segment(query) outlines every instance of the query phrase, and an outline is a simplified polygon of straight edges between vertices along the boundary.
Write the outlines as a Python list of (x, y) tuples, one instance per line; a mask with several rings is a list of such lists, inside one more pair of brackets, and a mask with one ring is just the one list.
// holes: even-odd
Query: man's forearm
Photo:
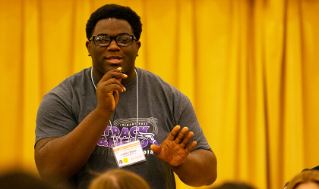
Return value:
[(43, 139), (38, 142), (35, 149), (35, 158), (38, 170), (40, 174), (44, 179), (52, 181), (55, 183), (58, 183), (65, 180), (69, 178), (79, 171), (83, 167), (95, 148), (98, 141), (100, 137), (103, 133), (108, 122), (108, 117), (111, 116), (100, 115), (99, 112), (93, 111), (72, 131), (68, 134), (62, 137), (56, 138), (48, 139)]
[(172, 167), (173, 170), (185, 184), (195, 187), (196, 187), (213, 184), (217, 177), (217, 161), (215, 156), (213, 152), (212, 151), (199, 149), (199, 150), (194, 151), (189, 154), (185, 162), (181, 165), (176, 167)]

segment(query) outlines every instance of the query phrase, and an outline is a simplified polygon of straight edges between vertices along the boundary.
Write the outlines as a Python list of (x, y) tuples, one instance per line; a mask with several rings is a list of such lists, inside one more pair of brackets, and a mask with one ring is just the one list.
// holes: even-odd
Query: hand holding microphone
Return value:
[(113, 112), (119, 100), (119, 92), (123, 92), (127, 90), (125, 88), (121, 83), (122, 79), (126, 79), (128, 76), (124, 74), (121, 67), (118, 68), (113, 70), (111, 70), (105, 73), (97, 85), (96, 91), (96, 95), (98, 100), (98, 104), (97, 109), (102, 111), (105, 112)]

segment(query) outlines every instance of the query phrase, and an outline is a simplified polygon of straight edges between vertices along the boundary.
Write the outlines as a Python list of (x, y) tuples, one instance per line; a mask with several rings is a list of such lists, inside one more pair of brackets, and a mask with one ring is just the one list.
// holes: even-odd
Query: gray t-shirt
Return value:
[[(198, 142), (194, 150), (201, 149), (211, 149), (199, 124), (190, 100), (176, 88), (166, 82), (156, 75), (148, 71), (138, 68), (136, 68), (138, 74), (133, 81), (125, 85), (126, 91), (120, 94), (120, 100), (110, 120), (112, 125), (105, 123), (107, 126), (94, 151), (84, 167), (67, 182), (77, 188), (86, 188), (91, 180), (94, 176), (93, 172), (103, 172), (110, 168), (117, 168), (117, 164), (111, 147), (124, 143), (136, 137), (140, 140), (146, 159), (146, 161), (122, 168), (135, 172), (146, 180), (150, 185), (152, 189), (176, 189), (174, 175), (169, 163), (159, 160), (150, 148), (151, 144), (160, 144), (168, 135), (175, 125), (179, 125), (182, 127), (187, 126), (194, 134), (193, 140)], [(60, 137), (65, 135), (72, 131), (86, 116), (96, 108), (97, 104), (96, 91), (92, 82), (91, 75), (91, 68), (87, 68), (69, 77), (45, 95), (38, 110), (36, 125), (36, 142), (43, 138), (52, 137)], [(138, 135), (135, 136), (137, 123), (138, 125)], [(93, 80), (96, 86), (98, 82), (93, 76)], [(138, 108), (137, 105), (137, 95), (138, 97)], [(137, 79), (138, 81), (138, 91), (137, 88)]]

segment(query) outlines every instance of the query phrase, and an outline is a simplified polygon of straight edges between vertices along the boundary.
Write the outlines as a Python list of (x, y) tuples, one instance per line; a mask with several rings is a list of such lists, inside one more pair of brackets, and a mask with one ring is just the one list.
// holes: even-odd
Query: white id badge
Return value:
[(117, 146), (112, 148), (113, 150), (116, 161), (119, 168), (137, 163), (144, 161), (146, 161), (141, 145), (139, 140), (128, 143), (124, 144), (125, 145)]

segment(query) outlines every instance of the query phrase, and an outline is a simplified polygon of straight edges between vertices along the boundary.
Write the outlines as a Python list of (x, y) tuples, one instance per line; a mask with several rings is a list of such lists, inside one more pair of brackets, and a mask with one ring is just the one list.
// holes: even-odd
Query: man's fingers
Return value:
[(160, 153), (160, 147), (156, 145), (152, 144), (150, 147), (153, 152), (157, 155)]
[(97, 86), (97, 88), (105, 86), (116, 83), (117, 84), (122, 88), (122, 91), (120, 90), (117, 91), (124, 92), (126, 90), (124, 86), (121, 83), (122, 79), (126, 79), (128, 76), (120, 71), (123, 69), (120, 66), (119, 68), (111, 70), (105, 73), (99, 82)]
[(196, 147), (197, 143), (196, 141), (193, 141), (186, 149), (188, 152), (189, 153)]
[(106, 81), (112, 78), (115, 78), (119, 80), (120, 81), (122, 79), (126, 79), (128, 76), (120, 71), (123, 69), (120, 66), (119, 68), (111, 70), (105, 73), (101, 79), (101, 81)]
[(122, 92), (126, 91), (125, 87), (121, 84), (119, 80), (115, 78), (112, 78), (106, 81), (100, 81), (97, 86), (97, 88), (101, 88), (103, 92), (117, 91)]
[(184, 127), (175, 139), (175, 143), (178, 144), (180, 144), (183, 140), (185, 135), (188, 131), (188, 128), (186, 127)]
[(173, 141), (175, 138), (177, 134), (180, 129), (180, 126), (175, 126), (168, 136), (167, 139), (171, 141)]
[(180, 144), (181, 149), (182, 148), (185, 148), (191, 140), (194, 135), (194, 133), (193, 132), (189, 132), (188, 134), (183, 140)]

